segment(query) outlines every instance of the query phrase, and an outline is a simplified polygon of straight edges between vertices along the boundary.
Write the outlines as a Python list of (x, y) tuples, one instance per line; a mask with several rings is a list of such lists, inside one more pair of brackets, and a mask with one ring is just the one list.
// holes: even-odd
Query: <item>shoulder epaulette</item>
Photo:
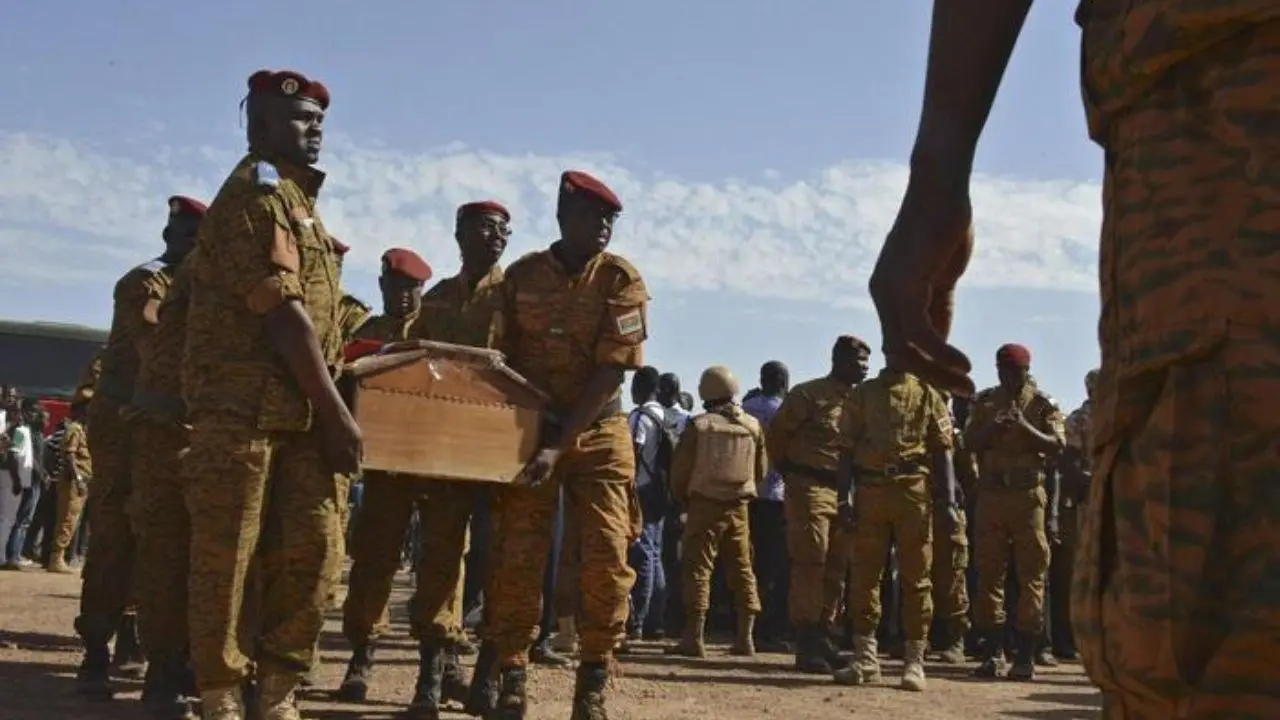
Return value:
[(254, 167), (254, 173), (257, 184), (264, 187), (274, 188), (278, 187), (280, 180), (278, 170), (272, 165), (264, 161), (258, 161)]
[(1045, 401), (1051, 406), (1055, 408), (1059, 408), (1057, 401), (1050, 395), (1046, 392), (1038, 388), (1034, 392), (1035, 396)]
[(168, 264), (160, 258), (157, 258), (138, 266), (138, 269), (152, 273), (156, 273), (162, 271), (167, 268)]
[(611, 253), (605, 252), (603, 259), (606, 264), (616, 268), (630, 281), (634, 281), (641, 278), (638, 270), (632, 263), (621, 256)]

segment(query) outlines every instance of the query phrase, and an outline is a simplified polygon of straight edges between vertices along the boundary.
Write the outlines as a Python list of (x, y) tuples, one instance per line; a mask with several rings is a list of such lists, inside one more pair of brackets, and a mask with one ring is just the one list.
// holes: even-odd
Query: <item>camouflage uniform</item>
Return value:
[(93, 473), (91, 456), (88, 450), (87, 433), (84, 424), (70, 419), (65, 427), (60, 450), (64, 458), (60, 465), (62, 472), (58, 478), (57, 501), (57, 518), (50, 552), (51, 568), (65, 568), (65, 554), (76, 533)]
[[(1052, 547), (1049, 582), (1051, 637), (1055, 653), (1066, 656), (1073, 656), (1075, 647), (1070, 618), (1070, 602), (1072, 578), (1080, 524), (1083, 519), (1083, 496), (1088, 487), (1070, 487), (1064, 482), (1061, 497), (1059, 542)], [(1087, 473), (1090, 454), (1089, 429), (1091, 409), (1091, 402), (1086, 400), (1081, 406), (1068, 415), (1065, 424), (1065, 444), (1076, 451), (1083, 464), (1082, 471)], [(1069, 474), (1063, 472), (1064, 481)]]
[(958, 493), (962, 497), (957, 510), (960, 522), (953, 527), (945, 507), (938, 508), (934, 514), (933, 535), (934, 539), (932, 573), (934, 617), (942, 623), (942, 661), (957, 664), (964, 661), (964, 639), (970, 628), (969, 613), (970, 607), (967, 584), (967, 570), (969, 566), (969, 542), (964, 497), (971, 491), (976, 474), (975, 457), (964, 448), (958, 430), (953, 435), (953, 445), (957, 448), (952, 458)]
[[(357, 336), (357, 332), (365, 325), (372, 315), (372, 308), (350, 294), (344, 294), (339, 302), (338, 325), (344, 347)], [(338, 495), (339, 531), (337, 539), (340, 548), (339, 555), (346, 556), (347, 552), (346, 544), (351, 514), (348, 500), (352, 484), (356, 480), (356, 476), (339, 474), (335, 476), (338, 483)], [(335, 591), (341, 580), (341, 565), (338, 565), (338, 576), (334, 581)]]
[[(615, 645), (624, 638), (629, 592), (636, 575), (627, 562), (632, 527), (631, 500), (636, 464), (626, 418), (621, 412), (620, 395), (615, 395), (598, 418), (560, 457), (550, 481), (535, 487), (511, 486), (495, 494), (493, 564), (486, 594), (485, 639), (495, 644), (501, 669), (525, 667), (528, 650), (537, 636), (544, 571), (560, 486), (566, 490), (567, 527), (578, 523), (577, 548), (566, 542), (564, 551), (580, 553), (579, 605), (581, 654), (584, 665), (610, 661)], [(644, 316), (648, 295), (639, 273), (623, 258), (604, 251), (591, 260), (577, 276), (571, 276), (549, 249), (525, 255), (508, 268), (503, 289), (503, 348), (511, 366), (551, 396), (553, 411), (564, 413), (574, 406), (584, 382), (603, 364), (633, 370), (642, 366), (642, 344), (647, 335)]]
[(853, 579), (849, 603), (855, 634), (854, 665), (836, 674), (837, 681), (856, 683), (878, 682), (880, 674), (875, 635), (881, 621), (880, 580), (885, 569), (884, 560), (891, 544), (896, 544), (901, 588), (903, 625), (906, 640), (903, 685), (911, 689), (924, 689), (923, 662), (933, 610), (931, 579), (934, 493), (931, 481), (933, 456), (951, 451), (953, 436), (950, 414), (942, 395), (911, 374), (886, 368), (877, 377), (856, 386), (842, 413), (842, 432), (847, 440), (855, 484), (853, 546)]
[[(1033, 634), (1038, 640), (1043, 628), (1045, 579), (1049, 561), (1049, 546), (1045, 528), (1047, 494), (1044, 486), (1046, 465), (1051, 460), (1031, 446), (1025, 436), (1012, 430), (996, 431), (985, 448), (973, 448), (979, 455), (980, 474), (977, 497), (974, 559), (978, 570), (979, 588), (975, 603), (974, 621), (992, 644), (989, 652), (998, 653), (1003, 644), (1003, 628), (1005, 621), (1005, 586), (1011, 545), (1013, 552), (1019, 589), (1016, 616), (1017, 628), (1024, 638)], [(983, 390), (976, 396), (966, 430), (965, 443), (972, 447), (971, 431), (987, 423), (989, 419), (1015, 404), (1034, 427), (1063, 441), (1064, 419), (1055, 402), (1028, 380), (1016, 398), (1000, 386)], [(998, 665), (999, 658), (992, 654), (987, 662)]]
[(1092, 410), (1093, 476), (1076, 559), (1072, 612), (1075, 633), (1089, 676), (1103, 691), (1107, 718), (1280, 718), (1280, 665), (1273, 660), (1280, 638), (1280, 603), (1274, 589), (1280, 533), (1275, 492), (1279, 344), (1271, 329), (1276, 326), (1277, 202), (1275, 115), (1280, 99), (1280, 6), (1269, 0), (1229, 0), (1214, 3), (1095, 0), (1082, 6), (1084, 88), (1091, 135), (1107, 152), (1101, 249), (1101, 368)]
[[(81, 669), (81, 680), (92, 685), (105, 682), (103, 656), (105, 648), (126, 610), (130, 610), (135, 598), (133, 584), (136, 548), (131, 505), (131, 479), (130, 475), (131, 425), (122, 412), (131, 400), (140, 361), (138, 347), (152, 331), (156, 309), (168, 290), (174, 267), (159, 258), (130, 270), (115, 284), (112, 326), (101, 357), (101, 370), (88, 411), (88, 438), (95, 474), (89, 489), (88, 518), (91, 540), (83, 568), (80, 613), (74, 624), (86, 645), (86, 657)], [(136, 630), (126, 621), (117, 648), (118, 657), (123, 645), (134, 644)]]
[(798, 634), (797, 664), (806, 671), (829, 672), (835, 653), (827, 641), (823, 610), (824, 592), (832, 583), (827, 574), (828, 562), (842, 554), (831, 552), (838, 500), (836, 473), (844, 441), (840, 431), (842, 411), (854, 388), (829, 376), (800, 384), (791, 389), (767, 431), (768, 452), (786, 482), (785, 505), (791, 572), (788, 604), (792, 622)]
[(750, 534), (749, 507), (769, 467), (763, 432), (758, 422), (734, 403), (725, 403), (689, 420), (672, 459), (671, 487), (674, 497), (688, 513), (682, 540), (684, 579), (685, 636), (677, 651), (696, 657), (704, 654), (703, 633), (710, 602), (712, 576), (718, 555), (724, 550), (726, 583), (737, 601), (738, 632), (733, 652), (744, 655), (753, 655), (752, 628), (761, 606), (757, 591)]
[[(193, 263), (194, 280), (182, 374), (183, 396), (189, 410), (190, 448), (184, 466), (186, 501), (191, 521), (189, 616), (191, 655), (199, 686), (204, 694), (217, 694), (239, 685), (255, 660), (259, 680), (282, 686), (302, 677), (315, 661), (314, 646), (323, 623), (323, 610), (339, 558), (336, 549), (338, 482), (319, 452), (321, 444), (310, 404), (270, 344), (262, 317), (285, 301), (299, 301), (312, 322), (325, 359), (337, 370), (343, 349), (337, 320), (340, 295), (337, 253), (313, 208), (323, 174), (313, 169), (271, 165), (251, 155), (241, 161), (220, 190), (201, 226)], [(238, 621), (245, 603), (246, 576), (254, 556), (264, 579), (256, 657), (250, 658), (238, 642)]]

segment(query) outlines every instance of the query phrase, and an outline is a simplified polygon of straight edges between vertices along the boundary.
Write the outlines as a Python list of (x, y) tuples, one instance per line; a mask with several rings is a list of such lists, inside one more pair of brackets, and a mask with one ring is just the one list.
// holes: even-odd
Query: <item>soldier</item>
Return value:
[(790, 569), (789, 610), (797, 635), (796, 668), (807, 673), (828, 673), (843, 665), (824, 627), (824, 587), (828, 587), (827, 564), (833, 556), (843, 565), (844, 553), (831, 551), (838, 505), (837, 472), (844, 441), (840, 431), (841, 414), (856, 385), (867, 376), (870, 349), (862, 340), (852, 336), (840, 336), (833, 346), (830, 374), (792, 387), (767, 432), (768, 454), (784, 477)]
[(59, 449), (62, 457), (58, 464), (57, 491), (57, 512), (54, 536), (51, 541), (49, 572), (63, 574), (71, 574), (75, 571), (66, 563), (66, 553), (79, 526), (81, 515), (93, 474), (91, 458), (88, 448), (86, 424), (88, 400), (77, 397), (72, 404)]
[(401, 248), (391, 248), (382, 255), (379, 282), (384, 312), (368, 319), (360, 325), (353, 335), (354, 339), (369, 339), (384, 342), (394, 342), (409, 339), (410, 329), (418, 319), (421, 311), (423, 287), (433, 274), (430, 265), (412, 250)]
[[(181, 720), (190, 714), (186, 696), (196, 691), (188, 666), (187, 584), (190, 531), (180, 467), (188, 446), (185, 405), (181, 395), (181, 366), (186, 334), (187, 307), (190, 300), (193, 262), (185, 262), (176, 269), (167, 295), (148, 319), (154, 328), (138, 346), (140, 360), (130, 407), (132, 475), (138, 542), (138, 565), (136, 571), (139, 631), (149, 658), (143, 697), (144, 703), (155, 718)], [(201, 202), (172, 203), (169, 232), (183, 235), (182, 244), (192, 246), (206, 209)]]
[(557, 213), (562, 238), (548, 249), (528, 254), (508, 268), (503, 289), (503, 348), (511, 366), (550, 395), (553, 416), (538, 452), (514, 485), (495, 495), (495, 541), (483, 636), (496, 646), (502, 686), (495, 718), (525, 718), (527, 653), (539, 620), (539, 598), (560, 486), (566, 490), (566, 528), (577, 524), (576, 543), (565, 543), (564, 552), (580, 552), (578, 629), (581, 655), (573, 703), (573, 720), (605, 718), (604, 693), (615, 645), (625, 637), (629, 590), (636, 576), (627, 563), (632, 526), (635, 462), (627, 421), (621, 410), (621, 386), (625, 372), (643, 366), (642, 345), (647, 336), (646, 307), (649, 297), (639, 273), (623, 258), (605, 251), (622, 206), (616, 195), (597, 179), (581, 171), (568, 171), (561, 176)]
[(919, 692), (925, 688), (924, 657), (933, 610), (931, 573), (934, 506), (940, 506), (958, 524), (955, 484), (951, 460), (953, 426), (943, 395), (897, 367), (891, 355), (879, 376), (856, 387), (841, 416), (842, 430), (848, 449), (841, 459), (840, 492), (843, 508), (853, 527), (853, 578), (849, 603), (854, 629), (854, 660), (850, 666), (835, 672), (835, 681), (845, 684), (877, 684), (881, 677), (875, 634), (881, 622), (880, 583), (889, 546), (896, 543), (905, 638), (902, 688)]
[(717, 556), (724, 549), (726, 581), (737, 602), (737, 633), (731, 654), (754, 656), (753, 632), (755, 619), (761, 610), (753, 566), (748, 508), (769, 468), (761, 425), (737, 404), (738, 381), (726, 367), (714, 366), (704, 371), (697, 389), (706, 412), (689, 420), (672, 460), (672, 493), (687, 513), (683, 544), (685, 608), (687, 615), (682, 641), (667, 652), (692, 657), (704, 657), (704, 631), (710, 602), (711, 580)]
[(168, 290), (174, 272), (193, 245), (194, 229), (204, 208), (203, 203), (177, 195), (168, 201), (169, 219), (163, 233), (166, 249), (160, 257), (130, 270), (115, 284), (112, 326), (101, 359), (101, 373), (88, 409), (88, 438), (95, 471), (88, 504), (88, 521), (92, 539), (83, 569), (80, 614), (75, 623), (86, 650), (77, 677), (80, 691), (86, 695), (109, 698), (114, 694), (109, 682), (108, 644), (119, 625), (115, 646), (117, 663), (141, 667), (142, 661), (133, 607), (133, 581), (136, 547), (131, 507), (131, 423), (121, 413), (132, 400), (140, 361), (139, 349), (155, 326), (158, 309)]
[(960, 429), (967, 422), (969, 414), (968, 399), (953, 396), (953, 469), (956, 480), (956, 503), (954, 509), (941, 504), (935, 508), (933, 529), (934, 547), (932, 570), (933, 598), (935, 625), (940, 625), (939, 661), (948, 664), (963, 664), (965, 660), (965, 639), (970, 627), (966, 572), (969, 566), (969, 547), (966, 506), (967, 500), (967, 489), (971, 489), (976, 479), (973, 456), (963, 445)]
[(1055, 464), (1064, 440), (1063, 417), (1054, 400), (1036, 386), (1029, 376), (1031, 357), (1026, 347), (1007, 343), (995, 353), (1000, 385), (978, 392), (963, 438), (965, 445), (978, 455), (982, 473), (977, 493), (975, 556), (980, 586), (975, 609), (975, 622), (988, 641), (977, 676), (994, 677), (1000, 669), (1005, 620), (1004, 593), (1010, 550), (1012, 546), (1019, 592), (1016, 616), (1018, 634), (1014, 663), (1009, 672), (1010, 679), (1031, 680), (1035, 672), (1034, 660), (1043, 627), (1043, 601), (1049, 558), (1049, 540), (1057, 535), (1058, 484), (1056, 472), (1045, 473), (1049, 463)]
[(1076, 659), (1077, 653), (1070, 620), (1070, 596), (1075, 554), (1082, 515), (1083, 504), (1088, 495), (1091, 478), (1091, 420), (1092, 400), (1099, 372), (1095, 369), (1088, 372), (1085, 378), (1086, 397), (1081, 406), (1068, 415), (1065, 424), (1065, 445), (1062, 457), (1060, 475), (1062, 480), (1059, 530), (1060, 542), (1052, 547), (1051, 554), (1049, 590), (1051, 594), (1050, 611), (1051, 635), (1054, 655), (1061, 659)]
[[(339, 257), (313, 207), (325, 175), (312, 167), (319, 157), (329, 93), (323, 85), (293, 71), (259, 71), (249, 78), (246, 104), (249, 153), (239, 162), (213, 200), (199, 234), (181, 383), (191, 428), (184, 475), (191, 528), (189, 619), (191, 656), (207, 720), (241, 720), (245, 713), (241, 687), (254, 663), (258, 717), (267, 720), (297, 720), (296, 687), (315, 661), (314, 650), (338, 557), (335, 473), (355, 472), (361, 452), (361, 436), (333, 381), (341, 361)], [(245, 604), (245, 583), (252, 558), (262, 576), (261, 610), (251, 658), (238, 641), (238, 621)]]
[[(354, 649), (339, 695), (362, 701), (373, 673), (374, 651), (383, 624), (372, 621), (385, 610), (406, 529), (416, 502), (422, 532), (420, 557), (426, 559), (415, 570), (416, 589), (409, 603), (411, 634), (419, 643), (419, 677), (408, 717), (436, 718), (444, 701), (468, 702), (468, 690), (459, 662), (458, 644), (465, 638), (462, 625), (461, 571), (472, 511), (482, 488), (440, 481), (367, 476), (362, 515), (353, 543), (355, 560), (344, 618), (344, 632)], [(478, 347), (493, 347), (498, 326), (502, 272), (498, 265), (510, 233), (509, 212), (495, 201), (463, 204), (455, 215), (455, 236), (463, 259), (460, 273), (437, 283), (420, 298), (420, 310), (406, 332), (408, 337)]]

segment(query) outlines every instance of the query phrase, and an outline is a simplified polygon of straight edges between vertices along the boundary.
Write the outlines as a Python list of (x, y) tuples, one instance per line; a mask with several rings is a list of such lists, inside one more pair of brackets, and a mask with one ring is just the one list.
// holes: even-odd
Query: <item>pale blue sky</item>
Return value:
[[(552, 202), (558, 171), (572, 165), (593, 170), (617, 189), (627, 207), (612, 248), (637, 264), (653, 294), (649, 360), (694, 382), (706, 364), (729, 364), (749, 388), (761, 361), (781, 358), (799, 379), (823, 373), (832, 337), (850, 331), (878, 344), (878, 326), (866, 307), (865, 277), (899, 199), (920, 102), (930, 2), (856, 0), (651, 2), (428, 2), (196, 3), (49, 0), (6, 7), (0, 41), (0, 252), (23, 261), (0, 266), (0, 316), (106, 324), (113, 278), (159, 251), (164, 198), (171, 193), (210, 194), (244, 145), (236, 111), (247, 75), (260, 68), (292, 67), (325, 81), (334, 93), (324, 165), (331, 175), (320, 213), (354, 251), (345, 283), (357, 294), (374, 301), (377, 256), (392, 244), (415, 247), (444, 275), (457, 269), (450, 234), (455, 203), (486, 196), (509, 202), (516, 214), (511, 259), (553, 239)], [(974, 357), (979, 385), (994, 382), (991, 355), (1001, 342), (1021, 341), (1033, 349), (1036, 375), (1068, 407), (1081, 400), (1081, 376), (1096, 360), (1096, 265), (1099, 153), (1086, 141), (1078, 88), (1078, 40), (1069, 3), (1041, 3), (1033, 11), (982, 146), (975, 196), (980, 248), (961, 295), (956, 339)]]

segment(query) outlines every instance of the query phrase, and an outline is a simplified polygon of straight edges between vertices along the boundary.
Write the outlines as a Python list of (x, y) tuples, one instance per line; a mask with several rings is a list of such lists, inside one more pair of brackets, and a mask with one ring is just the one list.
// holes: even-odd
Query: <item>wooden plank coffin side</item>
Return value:
[(365, 469), (460, 481), (510, 482), (537, 450), (542, 417), (549, 397), (504, 364), (501, 352), (447, 344), (412, 341), (391, 346), (378, 355), (361, 358), (345, 368), (352, 386), (352, 411), (365, 439)]

